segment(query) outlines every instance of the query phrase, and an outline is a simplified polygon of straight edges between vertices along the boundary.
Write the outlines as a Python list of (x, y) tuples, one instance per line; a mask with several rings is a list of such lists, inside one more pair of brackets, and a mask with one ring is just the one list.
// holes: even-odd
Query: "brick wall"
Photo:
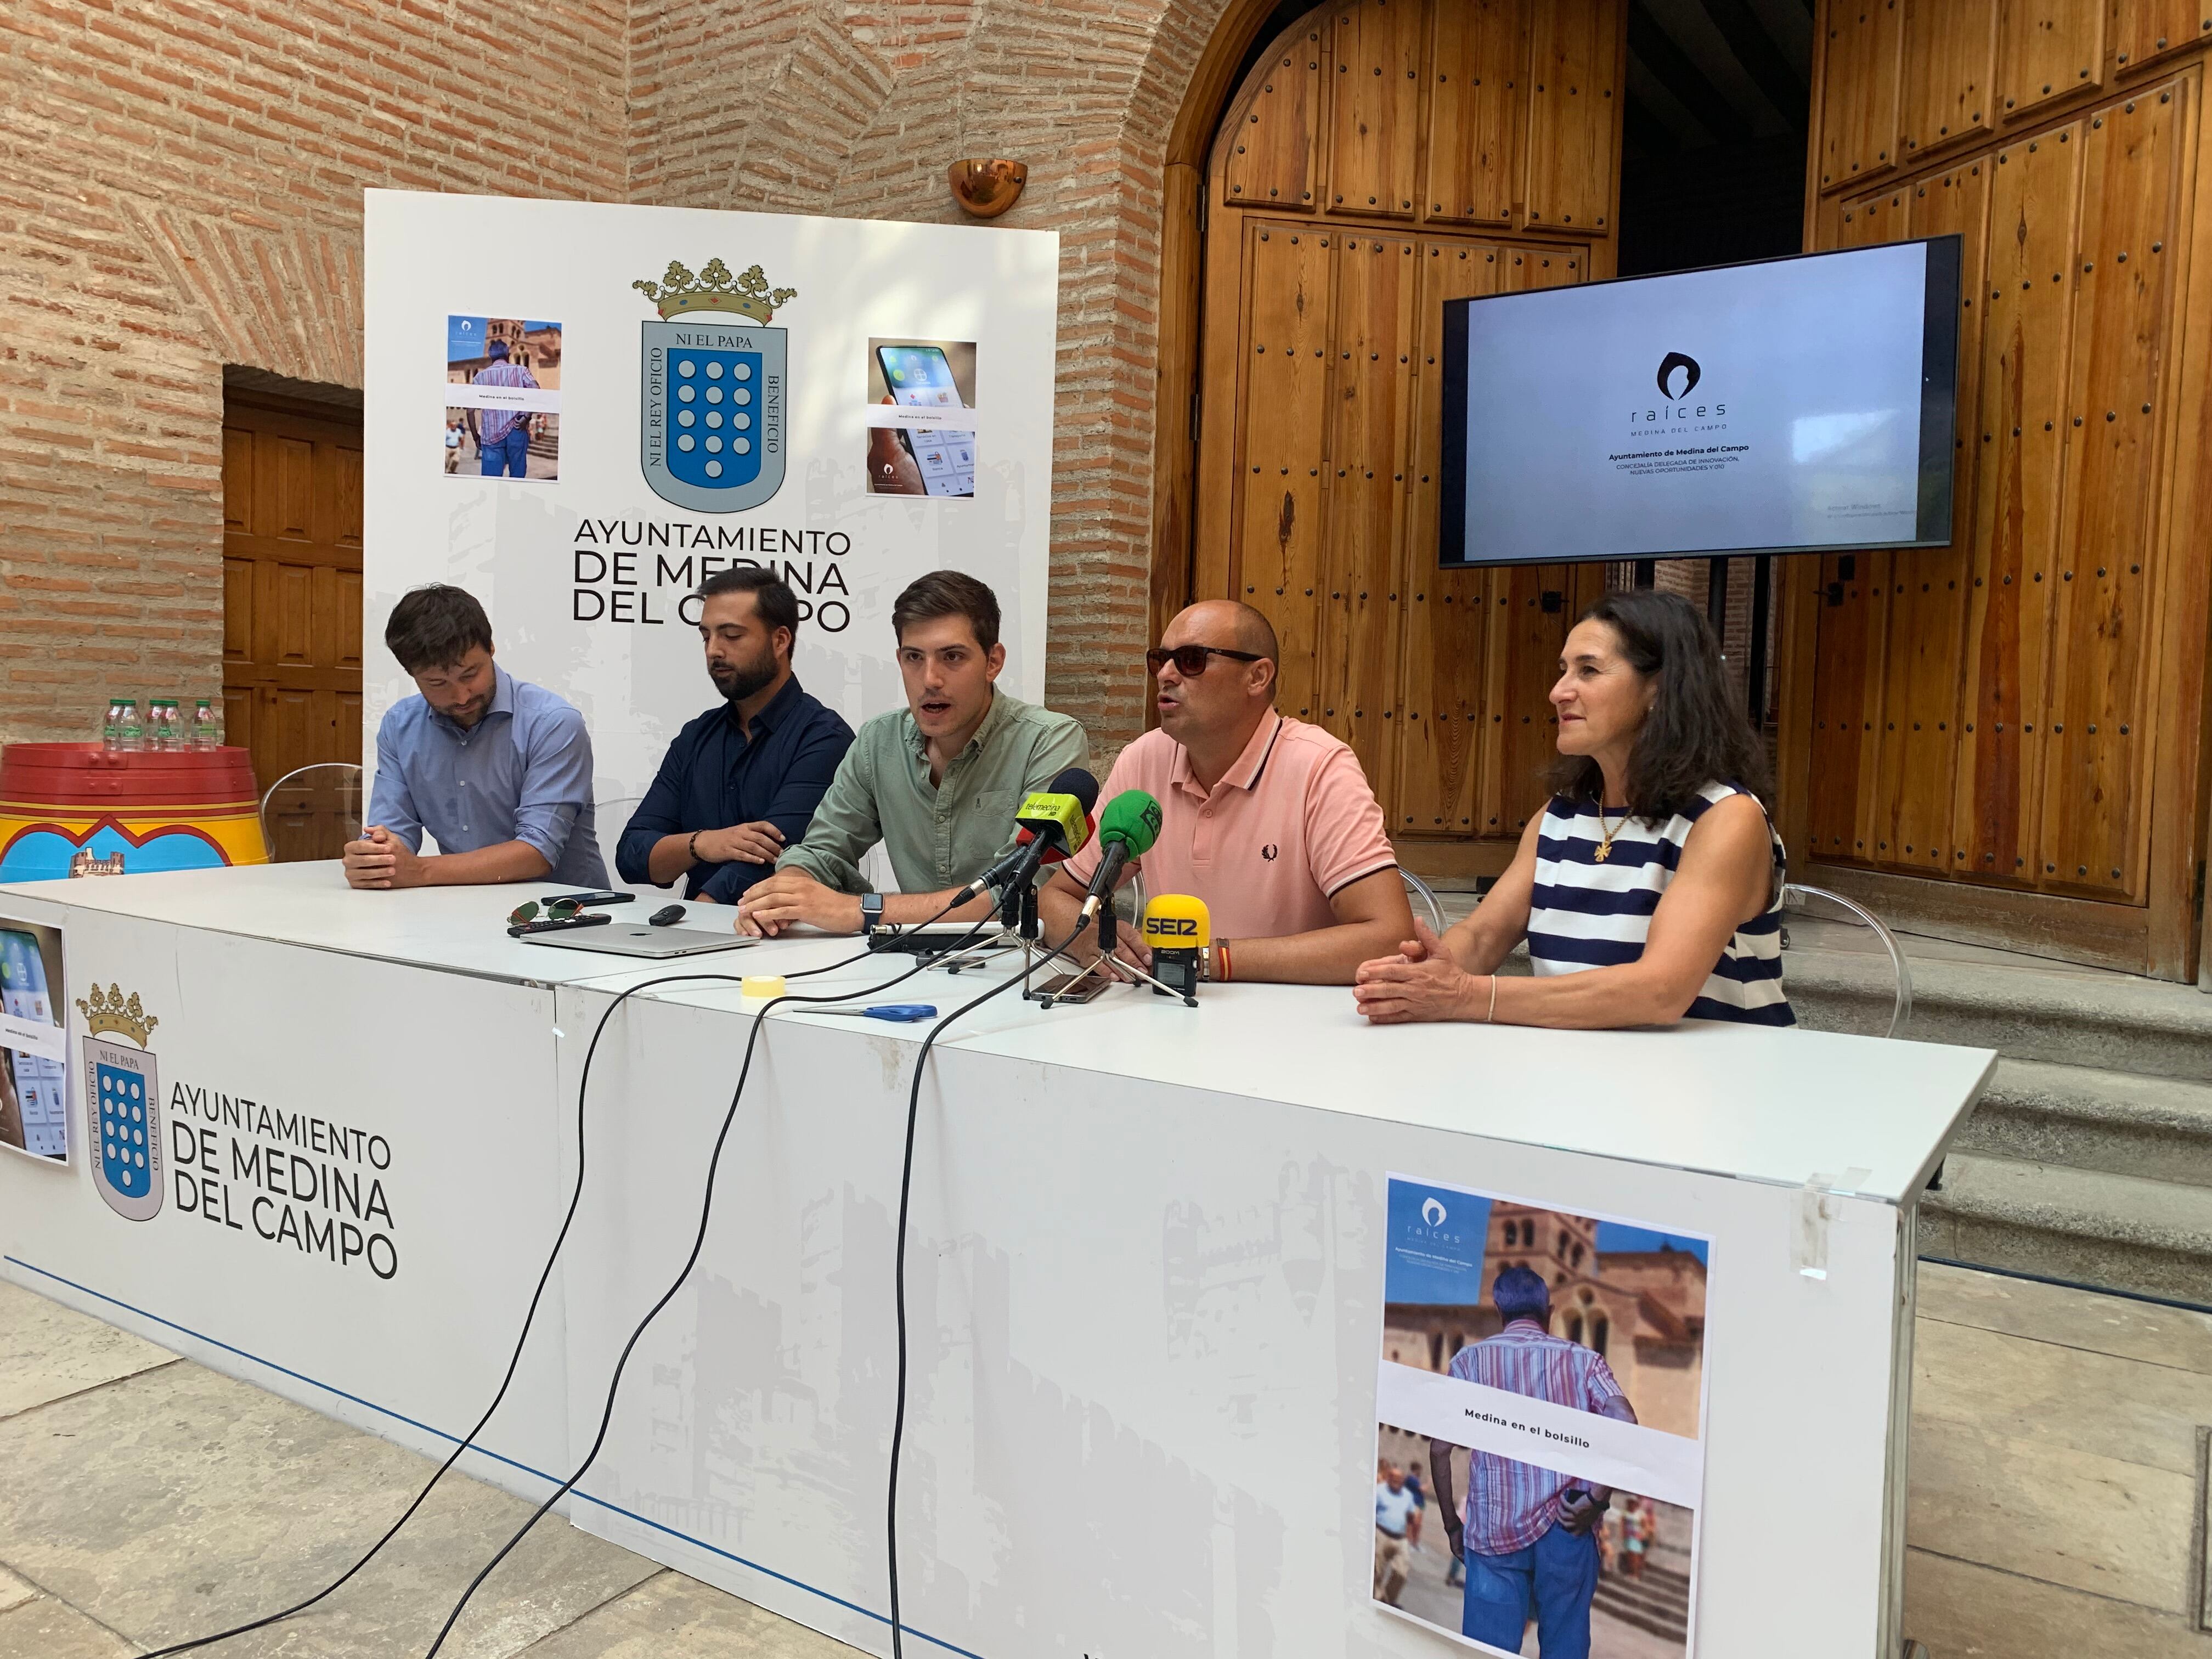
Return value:
[(1030, 176), (1022, 201), (994, 225), (1058, 230), (1061, 239), (1048, 701), (1086, 720), (1097, 744), (1109, 753), (1142, 728), (1160, 214), (1159, 185), (1166, 137), (1224, 0), (1170, 5), (1164, 0), (879, 0), (769, 5), (737, 18), (724, 0), (675, 0), (633, 10), (629, 195), (639, 203), (943, 222), (963, 220), (947, 190), (945, 167), (958, 157), (1007, 156), (1027, 162)]
[(385, 186), (954, 222), (944, 168), (962, 155), (1013, 155), (1031, 167), (1027, 194), (998, 225), (1056, 228), (1063, 237), (1048, 696), (1085, 717), (1108, 750), (1140, 730), (1162, 146), (1224, 1), (772, 0), (12, 0), (0, 9), (0, 67), (11, 114), (0, 143), (0, 739), (88, 737), (109, 688), (214, 690), (221, 653), (220, 416), (225, 363), (349, 386), (361, 384), (361, 190)]
[(361, 191), (371, 186), (620, 199), (623, 193), (624, 11), (622, 0), (509, 0), (499, 6), (426, 0), (10, 0), (0, 8), (0, 74), (9, 115), (0, 136), (0, 739), (90, 738), (109, 689), (209, 695), (219, 690), (222, 606), (220, 433), (225, 362), (356, 387), (361, 384)]

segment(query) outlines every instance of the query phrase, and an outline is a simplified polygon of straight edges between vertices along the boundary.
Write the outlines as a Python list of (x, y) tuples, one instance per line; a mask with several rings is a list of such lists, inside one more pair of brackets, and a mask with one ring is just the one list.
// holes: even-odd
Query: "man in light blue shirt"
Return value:
[[(455, 586), (434, 585), (410, 591), (396, 606), (386, 626), (386, 642), (419, 689), (387, 712), (378, 732), (376, 773), (367, 828), (343, 853), (348, 884), (367, 889), (540, 881), (580, 890), (605, 890), (608, 878), (596, 836), (592, 796), (593, 769), (589, 737), (579, 710), (556, 694), (510, 676), (495, 665), (489, 618), (473, 597)], [(419, 855), (424, 830), (439, 843), (439, 856)]]

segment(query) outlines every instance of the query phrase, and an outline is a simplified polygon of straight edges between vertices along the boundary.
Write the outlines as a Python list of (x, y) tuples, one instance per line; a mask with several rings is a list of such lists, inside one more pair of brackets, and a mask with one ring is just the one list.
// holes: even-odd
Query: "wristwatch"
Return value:
[(862, 933), (866, 933), (881, 924), (884, 917), (884, 896), (879, 892), (869, 892), (861, 896)]

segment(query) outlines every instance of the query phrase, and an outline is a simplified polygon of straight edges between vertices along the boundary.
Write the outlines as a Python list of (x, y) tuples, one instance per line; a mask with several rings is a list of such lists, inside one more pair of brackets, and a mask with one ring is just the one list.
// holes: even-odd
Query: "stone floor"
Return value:
[(2207, 1659), (2212, 1653), (2205, 1589), (2207, 1499), (2198, 1441), (2212, 1422), (2212, 1316), (1923, 1262), (1920, 1267), (1905, 1593), (1907, 1628), (1939, 1659), (2032, 1659), (2091, 1654), (2137, 1659)]
[[(2204, 1595), (2205, 1509), (2199, 1426), (2212, 1425), (2212, 1316), (1929, 1264), (1921, 1269), (1906, 1598), (1909, 1629), (1940, 1659), (2212, 1658), (2212, 1635), (2194, 1633), (2188, 1600)], [(410, 1455), (8, 1285), (0, 1284), (0, 1659), (112, 1659), (244, 1618), (317, 1588), (351, 1558), (363, 1513), (396, 1514), (428, 1467)], [(509, 1560), (492, 1595), (445, 1650), (458, 1659), (833, 1659), (853, 1650), (559, 1524), (544, 1526)], [(373, 1569), (307, 1616), (223, 1645), (224, 1659), (366, 1659), (420, 1653), (474, 1563), (520, 1521), (523, 1506), (490, 1487), (453, 1480)]]
[[(397, 1516), (431, 1468), (413, 1455), (9, 1285), (0, 1283), (0, 1659), (111, 1659), (241, 1621), (308, 1594), (338, 1574), (364, 1544), (362, 1516)], [(442, 1652), (459, 1659), (850, 1659), (853, 1650), (560, 1523), (549, 1521), (517, 1550)], [(413, 1522), (365, 1574), (307, 1615), (208, 1650), (226, 1659), (394, 1659), (422, 1652), (477, 1565), (528, 1515), (527, 1505), (490, 1487), (450, 1475)]]

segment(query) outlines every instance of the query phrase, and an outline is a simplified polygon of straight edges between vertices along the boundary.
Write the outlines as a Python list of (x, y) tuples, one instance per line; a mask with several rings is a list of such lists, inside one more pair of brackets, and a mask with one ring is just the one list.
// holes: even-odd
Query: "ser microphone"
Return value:
[(1148, 902), (1139, 930), (1152, 955), (1152, 975), (1168, 988), (1154, 986), (1154, 994), (1175, 994), (1188, 999), (1194, 997), (1200, 977), (1200, 964), (1210, 946), (1210, 915), (1205, 902), (1189, 895), (1164, 894)]
[(991, 889), (1014, 889), (1032, 879), (1044, 862), (1064, 860), (1087, 844), (1093, 831), (1090, 815), (1100, 789), (1097, 779), (1083, 768), (1068, 768), (1055, 776), (1048, 790), (1030, 792), (1014, 815), (1020, 830), (1015, 847), (963, 889), (952, 903), (962, 904)]
[(1101, 951), (1113, 950), (1115, 918), (1109, 903), (1127, 862), (1152, 849), (1162, 826), (1162, 811), (1158, 801), (1146, 791), (1128, 790), (1116, 796), (1100, 814), (1098, 836), (1103, 851), (1100, 863), (1087, 890), (1079, 928), (1097, 918)]

